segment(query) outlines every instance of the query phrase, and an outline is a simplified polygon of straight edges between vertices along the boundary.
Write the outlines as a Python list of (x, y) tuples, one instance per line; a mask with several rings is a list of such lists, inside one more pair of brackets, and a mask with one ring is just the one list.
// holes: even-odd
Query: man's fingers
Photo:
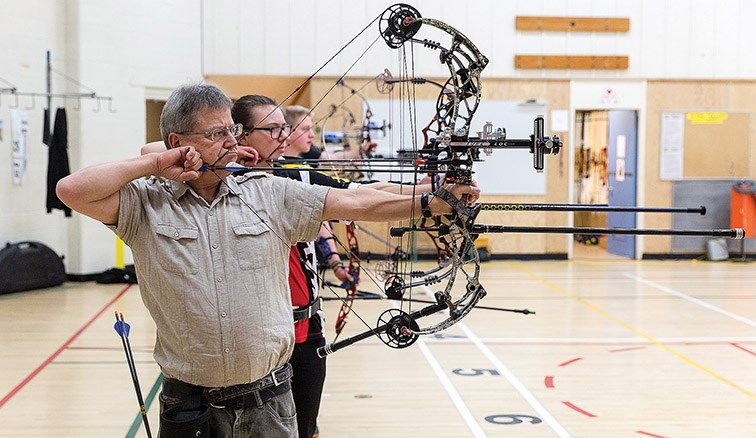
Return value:
[(202, 163), (201, 155), (192, 146), (187, 146), (183, 154), (184, 160), (183, 166), (185, 170), (197, 170), (201, 167)]
[(250, 163), (254, 165), (258, 163), (260, 159), (258, 152), (253, 148), (247, 146), (237, 145), (237, 151), (239, 155), (240, 159), (239, 161), (243, 163), (246, 162)]

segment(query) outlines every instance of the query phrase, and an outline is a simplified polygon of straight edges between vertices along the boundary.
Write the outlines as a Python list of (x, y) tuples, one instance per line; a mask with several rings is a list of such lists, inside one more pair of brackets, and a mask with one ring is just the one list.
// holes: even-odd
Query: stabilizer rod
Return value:
[[(692, 230), (657, 229), (613, 228), (571, 227), (528, 227), (489, 225), (483, 225), (475, 224), (470, 231), (472, 234), (495, 233), (531, 233), (554, 234), (613, 234), (636, 235), (665, 235), (723, 237), (735, 239), (743, 239), (745, 235), (745, 230), (741, 228), (727, 229)], [(392, 237), (401, 237), (404, 233), (413, 231), (448, 232), (448, 227), (392, 227), (390, 233)]]
[(636, 207), (622, 206), (609, 206), (605, 204), (522, 204), (500, 203), (480, 203), (481, 211), (579, 211), (602, 212), (638, 212), (661, 213), (697, 213), (701, 215), (705, 215), (707, 210), (705, 206), (694, 208)]

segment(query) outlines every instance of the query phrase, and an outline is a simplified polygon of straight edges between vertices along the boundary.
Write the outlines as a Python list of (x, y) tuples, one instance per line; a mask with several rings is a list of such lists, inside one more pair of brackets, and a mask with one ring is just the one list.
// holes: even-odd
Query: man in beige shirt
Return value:
[[(385, 192), (350, 190), (313, 186), (263, 173), (235, 176), (224, 170), (199, 172), (204, 162), (220, 168), (236, 160), (236, 138), (242, 129), (231, 120), (231, 101), (218, 88), (208, 85), (185, 85), (172, 92), (161, 114), (161, 130), (167, 151), (85, 168), (59, 181), (57, 195), (71, 208), (110, 226), (132, 249), (143, 300), (158, 328), (154, 356), (166, 378), (187, 393), (161, 398), (166, 409), (181, 405), (191, 393), (200, 393), (204, 404), (211, 406), (210, 424), (216, 437), (297, 437), (295, 412), (288, 380), (292, 374), (286, 364), (292, 352), (294, 337), (287, 268), (290, 247), (297, 242), (315, 240), (321, 221), (333, 219), (381, 221), (399, 220), (421, 215), (420, 199)], [(452, 186), (447, 188), (458, 198), (467, 194), (474, 202), (480, 192), (474, 186)], [(427, 206), (433, 214), (451, 213), (451, 206), (433, 197)], [(268, 414), (270, 408), (279, 415)]]

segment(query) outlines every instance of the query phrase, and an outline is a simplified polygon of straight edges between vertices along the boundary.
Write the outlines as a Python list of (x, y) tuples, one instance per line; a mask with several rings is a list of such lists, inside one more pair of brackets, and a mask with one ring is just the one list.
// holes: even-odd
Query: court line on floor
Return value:
[(713, 305), (699, 299), (649, 280), (643, 278), (628, 272), (624, 272), (623, 275), (634, 280), (645, 284), (698, 305), (749, 325), (756, 328), (756, 321), (754, 321), (744, 317), (725, 310)]
[[(535, 397), (516, 377), (482, 342), (463, 322), (457, 322), (456, 326), (462, 330), (465, 334), (494, 366), (520, 394), (559, 437), (567, 437), (571, 436), (541, 404)], [(441, 381), (455, 405), (476, 437), (485, 435), (477, 421), (462, 400), (459, 394), (424, 341), (420, 338), (420, 348)], [(434, 292), (425, 284), (423, 288), (428, 295), (432, 297)]]
[(129, 284), (124, 287), (120, 292), (103, 307), (81, 327), (52, 354), (46, 359), (42, 363), (0, 400), (0, 409), (24, 387), (57, 357), (88, 328), (99, 317), (133, 285)]
[(569, 437), (571, 436), (546, 409), (536, 398), (499, 359), (465, 324), (460, 322), (457, 325), (488, 359), (496, 368), (498, 372), (506, 378), (509, 382), (531, 406), (538, 414), (542, 420), (548, 424), (559, 437)]
[[(144, 401), (145, 405), (145, 411), (149, 412), (152, 403), (161, 388), (164, 379), (162, 373), (159, 373), (148, 394)], [(124, 438), (134, 438), (143, 425), (143, 418), (140, 410), (138, 410), (130, 428)], [(159, 424), (158, 429), (159, 431)]]
[(616, 317), (607, 311), (593, 304), (589, 301), (568, 291), (560, 286), (525, 268), (518, 263), (514, 262), (509, 262), (510, 265), (531, 277), (540, 281), (544, 284), (564, 295), (571, 298), (622, 327), (635, 334), (646, 339), (646, 340), (707, 374), (741, 392), (753, 399), (756, 399), (756, 395), (726, 378), (718, 374), (656, 339)]
[[(468, 408), (442, 368), (440, 364), (428, 347), (421, 336), (418, 340), (417, 345), (451, 399), (454, 405), (472, 433), (475, 438), (485, 438), (486, 436), (479, 424)], [(427, 286), (423, 286), (427, 294), (432, 295), (432, 290)], [(392, 300), (391, 305), (396, 309), (400, 310), (400, 307)]]
[(486, 435), (477, 421), (470, 411), (443, 369), (441, 367), (439, 363), (424, 341), (420, 338), (418, 345), (422, 353), (451, 399), (456, 408), (475, 437), (485, 437)]

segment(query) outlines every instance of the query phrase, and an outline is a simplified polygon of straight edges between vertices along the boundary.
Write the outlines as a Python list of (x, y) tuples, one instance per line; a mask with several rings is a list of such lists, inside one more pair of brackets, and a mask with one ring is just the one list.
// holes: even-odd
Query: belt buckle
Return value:
[[(208, 403), (208, 406), (219, 409), (225, 409), (226, 406), (224, 405), (219, 405), (211, 403)], [(213, 392), (218, 391), (221, 389), (219, 388), (213, 388), (208, 391), (208, 395), (212, 393)], [(222, 402), (225, 400), (222, 400), (218, 402)]]
[(278, 386), (281, 382), (279, 382), (276, 376), (276, 372), (280, 370), (283, 370), (283, 368), (279, 368), (281, 369), (274, 370), (271, 374), (274, 386)]

